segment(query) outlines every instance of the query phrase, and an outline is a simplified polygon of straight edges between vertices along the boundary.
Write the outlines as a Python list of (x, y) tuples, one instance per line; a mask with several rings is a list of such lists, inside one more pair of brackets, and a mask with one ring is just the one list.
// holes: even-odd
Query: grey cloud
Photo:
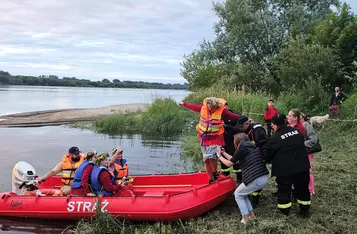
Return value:
[[(212, 2), (205, 0), (167, 1), (161, 0), (146, 1), (116, 0), (99, 1), (95, 0), (64, 0), (60, 1), (52, 0), (41, 1), (33, 0), (26, 1), (14, 0), (0, 3), (0, 12), (5, 12), (0, 17), (0, 35), (6, 35), (0, 38), (0, 52), (0, 68), (16, 74), (32, 74), (37, 72), (37, 75), (48, 72), (52, 74), (67, 75), (72, 72), (71, 76), (84, 77), (92, 73), (97, 75), (96, 79), (104, 78), (105, 74), (113, 75), (118, 74), (134, 79), (144, 77), (152, 79), (156, 76), (160, 80), (166, 77), (175, 77), (183, 82), (179, 74), (183, 54), (191, 52), (203, 38), (213, 38), (213, 24), (215, 17), (212, 11)], [(41, 64), (35, 67), (35, 63)]]

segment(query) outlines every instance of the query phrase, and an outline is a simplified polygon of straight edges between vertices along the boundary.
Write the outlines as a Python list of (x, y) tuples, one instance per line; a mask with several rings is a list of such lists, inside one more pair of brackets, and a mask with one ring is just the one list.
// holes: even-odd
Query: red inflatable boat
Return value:
[[(199, 173), (168, 175), (160, 175), (134, 176), (133, 186), (134, 195), (130, 197), (101, 197), (101, 210), (121, 219), (147, 221), (165, 221), (184, 220), (201, 215), (215, 207), (231, 196), (236, 186), (231, 177), (222, 177), (214, 183), (208, 185), (208, 178), (205, 172), (197, 172)], [(31, 196), (19, 195), (13, 192), (0, 193), (0, 216), (23, 217), (47, 219), (56, 219), (73, 220), (88, 219), (94, 217), (98, 198), (94, 197), (58, 196), (60, 197), (48, 196)], [(60, 177), (56, 176), (48, 180), (40, 185), (41, 188), (58, 188), (61, 184)]]

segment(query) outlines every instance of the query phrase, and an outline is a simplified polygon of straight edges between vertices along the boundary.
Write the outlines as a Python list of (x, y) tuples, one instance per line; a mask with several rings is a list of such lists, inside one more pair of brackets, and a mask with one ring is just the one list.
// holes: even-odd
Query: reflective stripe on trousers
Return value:
[(297, 200), (298, 204), (305, 205), (311, 205), (311, 201), (305, 201)]
[(277, 207), (281, 209), (283, 209), (290, 208), (292, 205), (291, 201), (290, 203), (284, 204), (278, 204)]

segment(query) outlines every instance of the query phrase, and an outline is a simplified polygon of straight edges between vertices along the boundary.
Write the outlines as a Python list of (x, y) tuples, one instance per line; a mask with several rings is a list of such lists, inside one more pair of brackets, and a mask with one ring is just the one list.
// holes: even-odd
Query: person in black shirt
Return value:
[[(255, 145), (257, 150), (261, 151), (263, 145), (267, 142), (268, 138), (266, 131), (262, 125), (258, 123), (252, 123), (252, 121), (246, 116), (242, 115), (238, 118), (237, 123), (236, 127), (235, 125), (236, 130), (244, 133), (248, 135), (250, 141), (252, 141)], [(251, 193), (252, 204), (254, 208), (259, 204), (260, 198), (260, 197), (262, 190), (258, 190)]]
[(335, 87), (335, 92), (331, 95), (330, 104), (330, 108), (329, 106), (330, 111), (330, 115), (333, 119), (336, 113), (336, 118), (339, 119), (340, 117), (341, 106), (342, 102), (346, 100), (348, 98), (347, 95), (342, 92), (341, 92), (339, 87)]
[(310, 202), (309, 181), (309, 168), (310, 168), (308, 156), (304, 143), (305, 139), (303, 135), (295, 128), (285, 125), (286, 117), (285, 115), (280, 114), (272, 118), (272, 127), (275, 132), (265, 145), (263, 146), (263, 150), (266, 162), (272, 164), (272, 176), (276, 176), (276, 181), (278, 185), (278, 209), (284, 214), (288, 215), (290, 211), (290, 207), (292, 206), (291, 197), (292, 186), (294, 184), (297, 201), (300, 207), (300, 214), (306, 216), (310, 207), (311, 201)]
[[(234, 135), (237, 133), (234, 127), (237, 123), (237, 119), (236, 121), (228, 120), (224, 120), (224, 130), (225, 128), (224, 135), (224, 139), (225, 143), (224, 150), (229, 154), (233, 155), (235, 150), (234, 147)], [(240, 184), (242, 179), (241, 171), (239, 167), (239, 163), (238, 163), (233, 166), (233, 170), (232, 171), (236, 174), (237, 184)], [(221, 162), (221, 173), (226, 176), (230, 175), (231, 168), (226, 166), (226, 165)], [(230, 112), (235, 113), (230, 108), (229, 110)], [(236, 112), (240, 117), (241, 113)]]
[(255, 144), (257, 149), (260, 150), (266, 142), (267, 142), (268, 138), (266, 131), (262, 125), (258, 123), (252, 123), (252, 122), (247, 116), (241, 115), (242, 116), (238, 117), (237, 124), (235, 127), (236, 128), (236, 132), (243, 132), (248, 135), (249, 139)]
[(230, 167), (239, 162), (241, 167), (242, 173), (242, 183), (238, 187), (235, 192), (235, 198), (238, 205), (240, 209), (242, 216), (242, 223), (246, 224), (249, 218), (249, 217), (254, 218), (255, 216), (252, 206), (247, 196), (252, 192), (260, 189), (264, 187), (268, 182), (268, 171), (262, 155), (260, 151), (257, 151), (255, 146), (249, 139), (247, 135), (243, 133), (239, 133), (234, 136), (234, 145), (236, 150), (233, 157), (229, 154), (224, 151), (221, 147), (217, 147), (217, 152), (219, 160), (227, 166)]

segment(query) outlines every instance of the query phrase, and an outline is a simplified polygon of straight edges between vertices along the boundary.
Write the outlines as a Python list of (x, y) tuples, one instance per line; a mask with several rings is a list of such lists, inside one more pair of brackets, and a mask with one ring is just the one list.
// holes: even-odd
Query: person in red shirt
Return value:
[(200, 138), (201, 151), (202, 151), (206, 171), (209, 178), (209, 183), (211, 183), (218, 179), (219, 175), (217, 171), (217, 146), (225, 146), (224, 135), (224, 121), (236, 121), (239, 117), (237, 114), (230, 112), (228, 108), (226, 107), (227, 103), (224, 99), (213, 97), (209, 97), (204, 99), (203, 104), (195, 104), (184, 102), (180, 102), (179, 105), (196, 112), (200, 112), (200, 121), (196, 127), (196, 129)]
[(268, 137), (272, 136), (271, 135), (272, 128), (271, 127), (271, 121), (272, 117), (273, 117), (279, 114), (278, 111), (274, 105), (274, 101), (271, 99), (269, 100), (268, 101), (268, 106), (266, 110), (264, 112), (264, 118), (267, 128)]
[(114, 195), (115, 196), (131, 196), (132, 194), (131, 186), (124, 186), (120, 184), (115, 184), (115, 177), (111, 174), (109, 169), (107, 167), (110, 160), (108, 152), (102, 154), (97, 157), (96, 165), (94, 167), (92, 171), (90, 181), (91, 179), (91, 185), (93, 189), (93, 192), (97, 195), (110, 196)]
[(92, 193), (92, 191), (90, 187), (90, 176), (95, 163), (97, 158), (97, 153), (94, 149), (94, 151), (88, 152), (84, 162), (76, 169), (74, 177), (74, 180), (71, 187), (71, 191), (70, 193), (71, 195), (84, 196)]

